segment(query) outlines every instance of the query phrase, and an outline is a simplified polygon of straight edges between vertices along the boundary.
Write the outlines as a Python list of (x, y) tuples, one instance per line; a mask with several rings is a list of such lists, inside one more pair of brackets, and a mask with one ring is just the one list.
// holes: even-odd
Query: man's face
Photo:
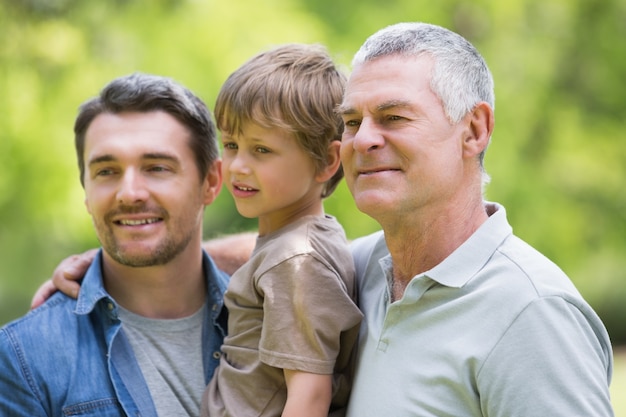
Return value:
[(203, 208), (214, 199), (221, 184), (218, 161), (211, 169), (206, 179), (201, 180), (192, 151), (189, 146), (189, 131), (173, 117), (161, 111), (113, 114), (104, 113), (95, 118), (86, 132), (84, 157), (85, 165), (85, 204), (92, 217), (97, 234), (107, 256), (122, 265), (141, 267), (166, 264), (188, 248), (191, 241), (201, 242)]
[(345, 125), (341, 149), (341, 157), (347, 184), (359, 209), (382, 223), (388, 220), (396, 223), (401, 215), (411, 215), (424, 208), (436, 209), (437, 205), (450, 200), (451, 194), (459, 191), (463, 175), (462, 151), (463, 123), (451, 125), (442, 108), (442, 104), (429, 86), (433, 64), (431, 57), (407, 58), (394, 56), (379, 58), (355, 67), (348, 82), (343, 102), (340, 109)]

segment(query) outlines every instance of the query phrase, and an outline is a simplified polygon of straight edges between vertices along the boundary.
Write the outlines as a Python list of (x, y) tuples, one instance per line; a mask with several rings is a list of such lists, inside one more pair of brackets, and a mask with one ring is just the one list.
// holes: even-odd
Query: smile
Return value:
[(130, 226), (137, 226), (141, 225), (152, 224), (161, 221), (161, 219), (159, 218), (149, 218), (151, 219), (131, 220), (120, 220), (116, 223), (123, 225)]
[(360, 175), (368, 175), (375, 174), (383, 172), (391, 172), (400, 171), (399, 169), (391, 168), (380, 168), (378, 169), (374, 169), (362, 170), (358, 171), (359, 176)]

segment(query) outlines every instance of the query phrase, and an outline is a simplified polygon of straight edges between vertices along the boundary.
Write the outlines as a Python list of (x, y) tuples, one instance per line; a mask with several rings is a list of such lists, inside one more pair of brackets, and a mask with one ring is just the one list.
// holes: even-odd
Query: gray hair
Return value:
[[(370, 36), (355, 55), (352, 62), (353, 67), (380, 57), (395, 55), (405, 57), (417, 57), (427, 54), (433, 58), (434, 64), (430, 85), (433, 92), (441, 101), (446, 115), (452, 124), (457, 123), (480, 102), (485, 102), (495, 109), (495, 98), (493, 77), (483, 58), (473, 45), (459, 34), (439, 26), (420, 22), (400, 23), (384, 28)], [(480, 166), (483, 168), (484, 150), (479, 157)], [(488, 176), (484, 173), (482, 182), (488, 182)]]
[(483, 58), (473, 45), (460, 35), (442, 27), (424, 23), (400, 23), (387, 27), (370, 36), (355, 55), (352, 62), (353, 66), (385, 56), (396, 55), (407, 57), (417, 57), (427, 53), (435, 60), (431, 83), (432, 90), (441, 100), (446, 114), (452, 123), (458, 122), (482, 100), (494, 108), (495, 102), (493, 77)]

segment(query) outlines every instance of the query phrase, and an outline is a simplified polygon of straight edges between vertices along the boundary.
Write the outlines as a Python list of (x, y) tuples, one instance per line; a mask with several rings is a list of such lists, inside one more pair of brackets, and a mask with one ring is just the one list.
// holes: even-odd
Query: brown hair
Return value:
[(202, 179), (207, 175), (209, 167), (219, 156), (219, 149), (216, 136), (216, 130), (212, 120), (210, 112), (203, 101), (186, 88), (169, 78), (139, 73), (135, 73), (115, 79), (105, 86), (98, 96), (87, 101), (81, 105), (74, 125), (75, 143), (79, 167), (81, 184), (84, 184), (85, 163), (84, 158), (85, 135), (92, 121), (99, 115), (103, 113), (119, 114), (125, 112), (147, 112), (160, 110), (169, 114), (175, 118), (190, 131), (190, 147), (196, 158), (196, 163)]
[[(345, 75), (337, 68), (324, 47), (319, 45), (287, 44), (259, 54), (249, 60), (229, 76), (219, 93), (214, 110), (218, 129), (229, 134), (241, 133), (242, 126), (246, 123), (252, 122), (267, 128), (279, 128), (293, 134), (301, 146), (314, 160), (319, 171), (327, 165), (328, 146), (334, 140), (340, 141), (343, 130), (343, 120), (335, 113), (335, 108), (342, 100), (346, 79)], [(332, 193), (343, 176), (342, 167), (326, 183), (321, 197), (325, 198)]]

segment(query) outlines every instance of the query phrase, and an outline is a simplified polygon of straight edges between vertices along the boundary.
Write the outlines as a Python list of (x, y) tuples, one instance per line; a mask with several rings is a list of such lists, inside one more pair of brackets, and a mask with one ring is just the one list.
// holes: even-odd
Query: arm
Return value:
[[(0, 415), (5, 416), (26, 417), (41, 416), (45, 416), (49, 415), (42, 404), (39, 397), (34, 393), (33, 388), (36, 385), (32, 378), (32, 374), (25, 373), (23, 357), (17, 355), (14, 343), (15, 335), (10, 336), (6, 330), (2, 329), (0, 333), (0, 379)], [(31, 376), (30, 382), (26, 377)]]
[(305, 416), (310, 417), (324, 417), (328, 416), (332, 395), (332, 376), (289, 370), (285, 369), (284, 371), (287, 387), (287, 400), (281, 417), (301, 417)]
[(512, 324), (490, 354), (478, 376), (477, 381), (485, 414), (491, 416), (583, 416), (606, 417), (613, 416), (609, 393), (609, 382), (612, 370), (612, 353), (608, 335), (598, 317), (585, 305), (574, 305), (559, 297), (544, 297), (530, 304)]
[[(77, 298), (80, 286), (78, 281), (83, 277), (97, 253), (97, 249), (92, 249), (79, 255), (73, 255), (63, 260), (56, 268), (51, 279), (44, 282), (36, 291), (31, 302), (31, 309), (38, 307), (46, 301), (52, 294), (58, 290), (71, 297)], [(248, 232), (216, 238), (203, 243), (203, 247), (215, 261), (218, 267), (230, 275), (248, 260), (256, 242), (256, 233)]]
[(203, 247), (215, 262), (218, 268), (231, 275), (249, 259), (256, 243), (256, 233), (250, 232), (241, 233), (214, 238), (203, 243)]

